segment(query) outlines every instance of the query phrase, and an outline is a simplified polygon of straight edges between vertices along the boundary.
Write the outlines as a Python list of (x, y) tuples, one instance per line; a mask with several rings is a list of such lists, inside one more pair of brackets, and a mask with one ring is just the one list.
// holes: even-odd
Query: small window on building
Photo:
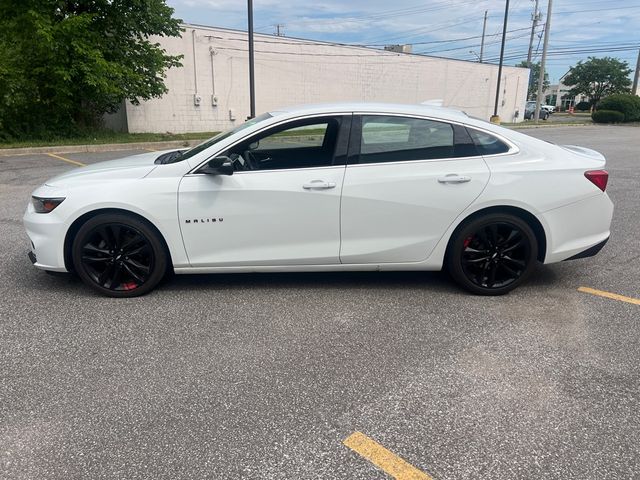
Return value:
[(468, 129), (469, 132), (475, 144), (479, 154), (486, 156), (487, 155), (492, 155), (506, 153), (510, 150), (509, 146), (494, 136), (474, 129)]
[(446, 123), (414, 118), (387, 116), (362, 116), (362, 128), (361, 147), (359, 163), (370, 163), (449, 158), (454, 157), (454, 138), (452, 126)]

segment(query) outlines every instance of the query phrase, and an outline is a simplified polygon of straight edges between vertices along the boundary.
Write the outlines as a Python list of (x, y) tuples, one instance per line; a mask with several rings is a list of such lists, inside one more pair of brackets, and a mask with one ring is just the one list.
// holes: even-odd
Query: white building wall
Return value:
[[(474, 116), (489, 119), (493, 112), (498, 67), (493, 65), (381, 51), (362, 47), (338, 46), (318, 42), (265, 35), (255, 35), (256, 109), (258, 113), (298, 104), (350, 101), (367, 101), (405, 103), (419, 103), (429, 100), (441, 99), (444, 106), (461, 109)], [(156, 38), (169, 54), (183, 54), (183, 67), (170, 69), (166, 74), (166, 82), (169, 92), (161, 98), (143, 102), (138, 107), (127, 102), (126, 109), (129, 132), (169, 132), (220, 131), (243, 122), (249, 114), (247, 34), (242, 31), (186, 25), (182, 38)], [(529, 73), (528, 69), (504, 66), (502, 94), (499, 112), (502, 121), (520, 121), (524, 111)], [(193, 104), (196, 93), (202, 98), (200, 106)], [(214, 94), (217, 98), (217, 106), (211, 105)], [(519, 118), (515, 118), (515, 111), (520, 111)], [(230, 110), (236, 118), (231, 121)]]

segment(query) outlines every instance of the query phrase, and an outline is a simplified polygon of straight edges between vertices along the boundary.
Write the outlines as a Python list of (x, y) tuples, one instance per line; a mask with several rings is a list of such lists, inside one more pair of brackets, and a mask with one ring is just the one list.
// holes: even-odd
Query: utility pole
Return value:
[(638, 56), (634, 78), (632, 90), (632, 94), (634, 95), (638, 95), (638, 86), (640, 74), (640, 51), (639, 49)]
[(540, 65), (540, 69), (538, 83), (538, 88), (534, 118), (536, 123), (538, 123), (539, 119), (541, 100), (543, 93), (545, 74), (546, 60), (550, 30), (552, 9), (552, 4), (553, 0), (549, 0), (548, 3), (547, 13), (544, 36), (543, 51)]
[(505, 44), (507, 28), (509, 7), (509, 0), (506, 0), (505, 9), (503, 29), (502, 34), (502, 38), (500, 56), (498, 73), (495, 102), (494, 111), (493, 115), (490, 120), (495, 123), (499, 123), (500, 119), (498, 115), (498, 108), (500, 96), (501, 80), (503, 65)]
[(253, 18), (253, 0), (248, 0), (248, 32), (249, 66), (249, 75), (250, 113), (249, 118), (255, 118), (255, 85), (254, 62), (254, 41)]
[(534, 0), (535, 4), (534, 11), (532, 15), (532, 25), (529, 45), (527, 59), (527, 66), (530, 70), (529, 82), (528, 89), (527, 100), (530, 100), (529, 92), (531, 92), (533, 84), (532, 63), (533, 42), (534, 42), (536, 28), (541, 17), (538, 8), (539, 4), (539, 0)]
[(529, 45), (527, 59), (527, 66), (531, 69), (532, 54), (533, 48), (533, 44), (535, 35), (535, 31), (537, 27), (538, 22), (540, 19), (540, 14), (538, 8), (539, 0), (535, 0), (535, 4), (534, 11), (532, 15), (532, 26)]
[(483, 62), (485, 39), (487, 20), (487, 15), (488, 11), (485, 10), (484, 15), (483, 27), (481, 44), (480, 51), (479, 59), (479, 63)]
[(277, 24), (275, 25), (276, 29), (276, 36), (278, 36), (279, 37), (284, 36), (284, 25), (282, 24)]

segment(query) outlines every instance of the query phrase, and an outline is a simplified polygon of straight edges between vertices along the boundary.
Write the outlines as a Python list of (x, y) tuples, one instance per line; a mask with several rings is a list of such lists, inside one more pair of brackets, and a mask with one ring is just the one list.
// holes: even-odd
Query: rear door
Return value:
[(363, 115), (354, 117), (348, 164), (343, 185), (341, 208), (341, 238), (340, 261), (346, 264), (419, 262), (427, 258), (446, 230), (460, 213), (476, 199), (487, 184), (490, 175), (488, 167), (477, 151), (469, 135), (463, 126), (427, 119), (388, 115)]

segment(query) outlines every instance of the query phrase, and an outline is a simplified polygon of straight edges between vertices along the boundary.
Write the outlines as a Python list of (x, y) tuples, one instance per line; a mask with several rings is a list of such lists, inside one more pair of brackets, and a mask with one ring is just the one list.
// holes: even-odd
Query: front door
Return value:
[(263, 265), (326, 265), (339, 263), (340, 227), (340, 198), (345, 169), (346, 146), (352, 116), (325, 116), (292, 121), (256, 134), (237, 144), (221, 154), (233, 159), (236, 170), (231, 176), (194, 173), (183, 177), (179, 189), (179, 220), (185, 246), (191, 266), (204, 267)]

